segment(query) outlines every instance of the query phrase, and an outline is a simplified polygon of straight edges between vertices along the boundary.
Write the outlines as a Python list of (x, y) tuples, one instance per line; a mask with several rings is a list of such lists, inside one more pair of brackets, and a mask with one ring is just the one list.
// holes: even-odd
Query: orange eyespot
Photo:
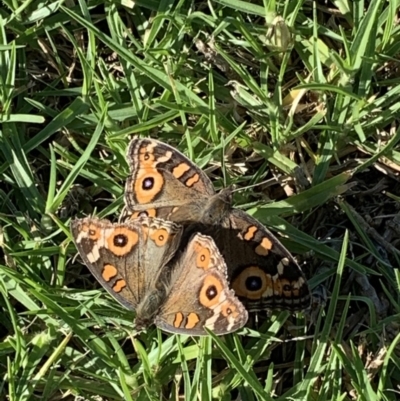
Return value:
[(86, 232), (88, 232), (88, 236), (90, 240), (96, 241), (100, 239), (101, 235), (101, 231), (99, 227), (97, 225), (93, 224), (85, 224), (82, 226), (82, 230)]
[(120, 227), (114, 229), (107, 239), (107, 247), (114, 255), (119, 256), (123, 256), (130, 252), (137, 243), (139, 238), (138, 233), (132, 230), (125, 227)]
[(270, 276), (265, 273), (262, 269), (256, 266), (249, 266), (234, 279), (232, 283), (232, 287), (235, 292), (236, 296), (244, 297), (250, 299), (260, 299), (264, 291), (268, 287), (268, 282), (267, 277), (270, 281)]
[(164, 184), (164, 180), (162, 174), (159, 173), (156, 168), (149, 167), (144, 169), (135, 181), (133, 190), (137, 199), (138, 203), (143, 204), (151, 202), (158, 194), (161, 191)]
[(165, 245), (169, 238), (169, 233), (166, 229), (162, 228), (160, 229), (158, 229), (151, 233), (150, 238), (154, 241), (156, 245), (160, 247)]
[(146, 145), (146, 147), (141, 148), (139, 152), (139, 159), (142, 165), (143, 164), (146, 168), (146, 166), (151, 165), (154, 163), (155, 157), (152, 151), (152, 149), (149, 149)]
[(223, 289), (223, 285), (218, 278), (212, 275), (208, 275), (204, 280), (200, 291), (199, 298), (199, 302), (204, 306), (208, 308), (212, 308), (219, 303), (220, 295)]
[(194, 246), (194, 249), (197, 254), (196, 259), (196, 266), (205, 270), (207, 270), (210, 266), (211, 255), (209, 249), (201, 245), (200, 243), (196, 242)]
[(222, 315), (226, 317), (231, 316), (236, 319), (239, 315), (239, 311), (238, 313), (236, 305), (229, 302), (226, 302), (222, 305), (221, 310)]

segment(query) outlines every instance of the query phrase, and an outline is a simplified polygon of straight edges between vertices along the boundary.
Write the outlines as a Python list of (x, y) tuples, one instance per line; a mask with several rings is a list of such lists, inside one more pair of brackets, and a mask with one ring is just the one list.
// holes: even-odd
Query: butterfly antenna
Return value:
[(271, 184), (276, 183), (276, 179), (275, 178), (271, 179), (268, 179), (255, 184), (247, 185), (249, 186), (233, 188), (233, 185), (231, 185), (232, 189), (232, 193), (240, 191), (249, 189), (255, 187), (260, 186), (264, 184), (268, 184), (273, 185)]

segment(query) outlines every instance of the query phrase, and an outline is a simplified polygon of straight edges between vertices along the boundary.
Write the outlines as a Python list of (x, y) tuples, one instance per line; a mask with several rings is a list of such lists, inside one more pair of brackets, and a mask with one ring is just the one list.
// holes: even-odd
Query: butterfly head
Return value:
[(232, 189), (233, 188), (229, 187), (222, 190), (217, 194), (209, 198), (207, 204), (202, 210), (202, 215), (199, 221), (204, 224), (214, 226), (219, 225), (228, 218), (230, 212), (232, 207)]

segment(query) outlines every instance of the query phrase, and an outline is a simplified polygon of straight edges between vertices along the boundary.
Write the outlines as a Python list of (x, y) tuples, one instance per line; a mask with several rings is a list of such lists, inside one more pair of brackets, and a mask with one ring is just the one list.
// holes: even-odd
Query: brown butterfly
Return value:
[(185, 225), (184, 244), (193, 233), (200, 232), (212, 237), (225, 260), (228, 270), (228, 276), (232, 287), (249, 311), (255, 311), (267, 309), (304, 310), (310, 306), (310, 291), (304, 274), (290, 253), (269, 230), (248, 214), (232, 207), (232, 188), (227, 188), (216, 194), (211, 182), (204, 172), (179, 151), (165, 143), (149, 138), (144, 139), (134, 138), (130, 144), (128, 151), (128, 158), (130, 165), (130, 175), (126, 183), (125, 200), (127, 209), (133, 219), (142, 215), (161, 218)]

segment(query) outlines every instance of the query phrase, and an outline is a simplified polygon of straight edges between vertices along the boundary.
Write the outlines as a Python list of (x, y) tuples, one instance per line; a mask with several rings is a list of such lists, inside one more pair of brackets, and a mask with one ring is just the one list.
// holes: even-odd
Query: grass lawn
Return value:
[[(0, 400), (155, 400), (338, 400), (400, 400), (400, 179), (400, 49), (399, 0), (296, 1), (240, 0), (36, 1), (2, 0), (0, 14)], [(234, 205), (252, 214), (277, 234), (296, 257), (307, 276), (315, 300), (308, 313), (262, 312), (252, 316), (247, 327), (229, 336), (191, 337), (165, 334), (153, 327), (134, 337), (134, 312), (124, 309), (104, 291), (77, 256), (68, 225), (73, 218), (94, 215), (117, 222), (123, 208), (124, 185), (129, 171), (125, 151), (132, 135), (157, 138), (178, 148), (207, 172), (218, 190), (231, 184), (243, 189), (235, 193)]]

